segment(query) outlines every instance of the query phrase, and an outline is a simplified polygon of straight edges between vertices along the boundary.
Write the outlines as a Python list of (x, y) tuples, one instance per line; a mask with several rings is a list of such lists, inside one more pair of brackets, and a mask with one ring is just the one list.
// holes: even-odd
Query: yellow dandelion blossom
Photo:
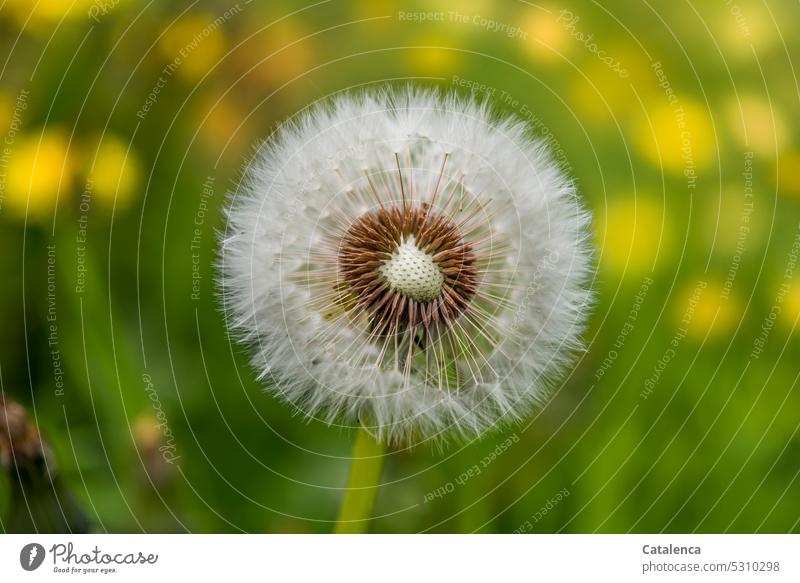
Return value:
[(716, 140), (713, 127), (706, 109), (699, 103), (689, 97), (675, 97), (669, 101), (665, 95), (658, 95), (651, 99), (651, 104), (645, 112), (637, 111), (633, 116), (631, 128), (632, 141), (644, 157), (656, 166), (675, 173), (684, 173), (697, 167), (705, 167), (715, 158)]
[(769, 231), (769, 221), (772, 210), (768, 212), (753, 201), (759, 197), (752, 193), (747, 193), (742, 186), (732, 186), (724, 188), (719, 197), (710, 197), (703, 201), (701, 209), (707, 227), (704, 231), (705, 244), (717, 252), (732, 258), (763, 244)]
[(755, 53), (761, 57), (765, 56), (766, 52), (780, 46), (781, 38), (775, 22), (781, 23), (783, 18), (789, 17), (778, 3), (774, 3), (768, 6), (760, 0), (738, 0), (734, 3), (720, 3), (712, 22), (712, 29), (722, 48), (726, 58), (752, 61)]
[(356, 19), (360, 20), (373, 19), (366, 23), (362, 23), (361, 26), (366, 26), (370, 29), (379, 29), (384, 30), (389, 27), (396, 26), (399, 19), (398, 13), (406, 10), (405, 3), (401, 0), (361, 0), (353, 4), (353, 14)]
[(136, 152), (126, 141), (112, 135), (105, 135), (99, 141), (95, 150), (87, 152), (85, 161), (88, 166), (87, 171), (87, 177), (91, 182), (91, 191), (94, 198), (101, 204), (110, 208), (116, 201), (116, 207), (118, 211), (127, 207), (133, 202), (134, 196), (142, 181), (142, 165)]
[(0, 92), (0, 132), (4, 133), (10, 128), (14, 108), (13, 101), (9, 95), (4, 92)]
[(167, 61), (177, 63), (177, 74), (191, 81), (197, 81), (211, 69), (223, 55), (225, 50), (225, 38), (223, 28), (225, 24), (222, 18), (206, 12), (197, 12), (186, 16), (168, 28), (159, 42), (159, 49), (162, 55)]
[(777, 159), (773, 168), (772, 177), (773, 182), (779, 193), (793, 197), (800, 197), (800, 150), (789, 150), (780, 154)]
[(417, 40), (407, 52), (409, 63), (413, 71), (417, 74), (442, 75), (446, 76), (452, 74), (456, 69), (460, 53), (456, 50), (449, 48), (446, 40), (439, 38), (429, 38), (425, 37)]
[(775, 157), (776, 153), (785, 147), (788, 136), (786, 130), (787, 126), (780, 108), (775, 103), (771, 103), (765, 98), (752, 94), (746, 94), (730, 98), (724, 108), (725, 118), (732, 134), (742, 148), (749, 150), (762, 157)]
[(598, 239), (601, 267), (617, 275), (636, 277), (653, 269), (655, 262), (671, 254), (672, 235), (669, 223), (661, 205), (652, 199), (647, 197), (612, 200), (605, 211), (600, 213), (598, 224), (599, 230)]
[(631, 103), (636, 99), (630, 85), (647, 73), (648, 65), (632, 46), (614, 43), (607, 51), (619, 66), (614, 65), (610, 66), (593, 55), (587, 55), (579, 66), (580, 72), (573, 73), (567, 91), (569, 101), (575, 108), (581, 118), (597, 123), (612, 123), (615, 117), (620, 124), (630, 111)]
[(546, 8), (528, 9), (524, 14), (520, 15), (521, 28), (528, 33), (524, 42), (527, 53), (536, 60), (544, 62), (556, 62), (570, 52), (572, 39), (569, 29), (571, 18), (568, 11), (553, 7)]
[(3, 15), (7, 14), (20, 28), (25, 27), (26, 31), (40, 36), (51, 32), (53, 27), (64, 21), (89, 23), (89, 11), (97, 0), (41, 0), (37, 2), (30, 0), (6, 0), (2, 9)]
[(740, 300), (730, 287), (715, 280), (687, 285), (679, 297), (675, 312), (679, 327), (684, 330), (687, 336), (696, 340), (719, 337), (733, 332), (742, 316), (742, 308)]
[[(280, 86), (297, 78), (313, 67), (314, 58), (313, 39), (307, 38), (311, 33), (299, 21), (282, 20), (271, 25), (266, 30), (260, 31), (263, 25), (258, 24), (259, 33), (254, 30), (245, 34), (257, 33), (250, 42), (260, 45), (259, 50), (254, 53), (241, 52), (236, 58), (247, 60), (242, 64), (248, 68), (256, 66), (252, 74), (272, 86)], [(274, 17), (266, 17), (269, 21)], [(258, 60), (252, 63), (253, 58)]]
[(780, 321), (787, 327), (791, 329), (795, 332), (800, 331), (800, 277), (795, 277), (792, 281), (788, 283), (788, 287), (784, 296), (779, 316)]
[(34, 220), (52, 216), (57, 201), (65, 199), (63, 193), (69, 190), (72, 186), (74, 176), (68, 148), (68, 141), (66, 133), (59, 129), (46, 129), (39, 133), (18, 136), (13, 144), (9, 146), (4, 207), (8, 209), (9, 214), (28, 217)]
[[(226, 159), (234, 159), (237, 153), (242, 153), (256, 138), (248, 132), (249, 125), (242, 125), (242, 121), (245, 117), (236, 102), (229, 96), (219, 99), (215, 96), (209, 96), (199, 101), (194, 118), (198, 120), (198, 127), (202, 142), (213, 153), (218, 153), (223, 147), (229, 154)], [(220, 140), (220, 136), (225, 136), (225, 140)]]
[(159, 426), (160, 423), (154, 415), (146, 413), (136, 417), (133, 421), (131, 425), (132, 432), (136, 443), (139, 448), (145, 450), (149, 450), (156, 449), (161, 443), (163, 439), (163, 434)]

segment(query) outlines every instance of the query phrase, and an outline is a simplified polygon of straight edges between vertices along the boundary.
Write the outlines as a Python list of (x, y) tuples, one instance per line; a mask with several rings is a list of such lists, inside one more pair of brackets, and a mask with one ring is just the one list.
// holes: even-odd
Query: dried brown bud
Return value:
[(36, 427), (32, 422), (23, 406), (3, 394), (0, 397), (0, 464), (5, 470), (9, 470), (13, 465), (22, 465), (26, 463), (43, 457), (45, 448), (43, 441)]

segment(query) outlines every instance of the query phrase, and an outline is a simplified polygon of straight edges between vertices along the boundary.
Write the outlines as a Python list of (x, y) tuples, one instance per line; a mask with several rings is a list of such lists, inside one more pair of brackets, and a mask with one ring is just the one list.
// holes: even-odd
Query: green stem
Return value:
[(375, 499), (378, 491), (384, 448), (383, 444), (378, 442), (363, 427), (359, 427), (353, 447), (351, 467), (346, 491), (334, 531), (338, 534), (360, 534), (366, 532), (371, 517)]

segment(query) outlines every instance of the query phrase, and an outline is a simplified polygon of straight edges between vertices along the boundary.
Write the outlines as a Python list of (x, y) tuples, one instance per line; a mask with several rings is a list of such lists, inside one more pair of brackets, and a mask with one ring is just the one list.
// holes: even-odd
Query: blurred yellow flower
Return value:
[(661, 205), (649, 197), (638, 197), (610, 201), (605, 211), (599, 213), (598, 228), (598, 242), (601, 266), (617, 276), (637, 277), (652, 270), (657, 259), (660, 261), (671, 254), (672, 233), (669, 223)]
[(195, 12), (189, 14), (170, 26), (159, 41), (159, 49), (163, 57), (168, 61), (177, 65), (177, 74), (188, 80), (197, 81), (213, 67), (222, 56), (225, 50), (225, 38), (223, 30), (226, 21), (224, 16), (219, 16), (206, 12)]
[(570, 34), (565, 25), (564, 18), (565, 14), (560, 7), (551, 6), (528, 9), (518, 17), (522, 30), (527, 32), (527, 38), (524, 42), (525, 49), (536, 60), (547, 62), (555, 62), (562, 59), (561, 55), (565, 55), (570, 52), (571, 40)]
[(656, 166), (675, 173), (685, 173), (697, 167), (707, 166), (715, 156), (716, 141), (713, 128), (706, 110), (702, 105), (689, 97), (681, 96), (669, 103), (665, 95), (653, 95), (646, 110), (646, 115), (637, 108), (632, 118), (631, 134), (633, 142), (646, 159)]
[(9, 129), (14, 108), (13, 101), (9, 95), (5, 92), (0, 92), (0, 132), (4, 133)]
[(131, 424), (131, 429), (136, 445), (139, 450), (156, 450), (163, 440), (163, 434), (159, 427), (159, 421), (155, 416), (149, 413), (145, 413), (136, 417)]
[[(611, 72), (606, 73), (607, 67), (599, 63), (589, 63), (582, 69), (588, 79), (579, 74), (575, 74), (570, 81), (567, 90), (567, 95), (570, 103), (575, 109), (579, 119), (599, 123), (604, 122), (609, 123), (621, 113), (619, 106), (625, 102), (625, 94), (631, 95), (630, 88), (625, 84), (613, 81)], [(627, 112), (627, 107), (623, 110)]]
[(91, 192), (94, 200), (110, 208), (115, 203), (117, 212), (131, 205), (136, 189), (140, 186), (142, 177), (142, 166), (138, 156), (129, 143), (117, 137), (107, 134), (100, 139), (95, 149), (86, 153), (85, 158), (87, 179), (91, 181)]
[(706, 246), (723, 255), (731, 258), (756, 248), (763, 244), (769, 232), (769, 224), (771, 213), (754, 202), (760, 198), (757, 194), (746, 195), (742, 186), (733, 186), (725, 187), (719, 197), (710, 196), (701, 202), (700, 210), (706, 227), (703, 234)]
[(631, 88), (631, 84), (636, 84), (636, 80), (647, 74), (649, 66), (642, 56), (636, 51), (636, 47), (620, 43), (613, 43), (608, 50), (609, 55), (619, 55), (619, 61), (627, 74), (624, 78), (605, 63), (588, 53), (579, 66), (579, 72), (570, 72), (571, 77), (567, 92), (570, 103), (576, 110), (581, 120), (587, 120), (597, 123), (613, 123), (614, 119), (621, 124), (628, 114), (632, 103), (636, 98)]
[(411, 44), (412, 48), (406, 50), (413, 73), (419, 75), (441, 75), (446, 76), (454, 73), (461, 54), (456, 49), (448, 48), (451, 43), (441, 38), (422, 38)]
[(2, 8), (2, 15), (9, 15), (19, 27), (25, 27), (25, 30), (38, 35), (49, 33), (49, 29), (58, 24), (64, 19), (75, 21), (84, 21), (87, 25), (91, 23), (89, 19), (89, 10), (94, 5), (96, 0), (34, 0), (6, 0)]
[(779, 193), (795, 197), (800, 197), (800, 150), (789, 150), (780, 154), (775, 162), (772, 175), (773, 182)]
[(675, 315), (679, 327), (686, 332), (687, 336), (696, 340), (703, 340), (708, 335), (709, 339), (732, 333), (742, 316), (742, 307), (737, 295), (716, 280), (705, 282), (689, 284), (683, 289), (675, 308)]
[[(279, 86), (296, 79), (312, 67), (314, 53), (312, 39), (304, 38), (312, 33), (298, 21), (282, 20), (271, 25), (262, 31), (264, 24), (260, 22), (250, 24), (259, 28), (245, 32), (246, 36), (255, 33), (254, 37), (247, 42), (257, 44), (259, 49), (252, 51), (237, 51), (235, 58), (247, 60), (243, 64), (248, 70), (255, 65), (254, 75), (272, 86)], [(275, 17), (265, 17), (266, 23)]]
[[(352, 4), (353, 14), (357, 20), (373, 19), (367, 26), (385, 28), (388, 26), (395, 26), (398, 19), (398, 12), (408, 10), (406, 3), (402, 0), (361, 0)], [(386, 16), (390, 18), (381, 18)], [(360, 26), (364, 26), (363, 22)]]
[(789, 328), (796, 332), (800, 331), (800, 278), (796, 278), (791, 283), (784, 298), (782, 308), (780, 314), (780, 320)]
[(149, 482), (157, 484), (166, 483), (175, 476), (175, 467), (172, 463), (179, 457), (174, 455), (174, 444), (170, 444), (167, 434), (170, 428), (164, 429), (164, 421), (156, 416), (149, 413), (144, 413), (137, 416), (130, 424), (130, 430), (133, 436), (135, 446), (143, 464), (140, 469), (145, 473)]
[(730, 97), (724, 108), (725, 118), (734, 137), (743, 148), (763, 157), (775, 157), (778, 151), (784, 149), (788, 136), (786, 130), (787, 126), (780, 110), (777, 105), (758, 95), (746, 93)]
[(69, 192), (74, 178), (68, 147), (67, 133), (59, 129), (49, 128), (35, 134), (19, 135), (9, 148), (4, 207), (8, 208), (10, 214), (18, 216), (28, 216), (31, 220), (43, 219), (52, 215), (57, 201), (65, 199), (65, 195), (59, 193)]
[[(216, 95), (208, 95), (198, 103), (194, 116), (203, 143), (214, 156), (219, 155), (224, 148), (227, 154), (223, 157), (226, 161), (231, 161), (243, 154), (245, 149), (257, 140), (258, 136), (250, 134), (246, 131), (253, 126), (244, 122), (246, 115), (230, 95), (221, 98)], [(225, 136), (224, 140), (220, 140), (220, 136)]]
[(760, 0), (738, 0), (734, 3), (723, 2), (718, 5), (716, 16), (711, 23), (726, 58), (732, 58), (742, 60), (754, 60), (754, 53), (763, 58), (766, 52), (778, 46), (781, 42), (777, 23), (781, 23), (783, 18), (791, 18), (791, 15), (783, 14), (783, 7), (778, 3), (766, 4)]

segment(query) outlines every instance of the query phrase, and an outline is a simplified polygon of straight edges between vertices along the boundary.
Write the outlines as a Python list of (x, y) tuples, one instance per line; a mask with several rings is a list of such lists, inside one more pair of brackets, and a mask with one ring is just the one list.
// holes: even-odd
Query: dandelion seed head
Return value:
[(590, 268), (588, 218), (570, 182), (521, 120), (496, 116), (486, 103), (412, 88), (345, 94), (314, 106), (282, 125), (255, 154), (230, 202), (220, 264), (226, 312), (232, 331), (252, 348), (253, 362), (269, 389), (311, 417), (339, 423), (366, 423), (380, 437), (399, 442), (474, 436), (494, 426), (522, 417), (544, 398), (581, 346), (580, 337), (591, 297), (587, 284)]

